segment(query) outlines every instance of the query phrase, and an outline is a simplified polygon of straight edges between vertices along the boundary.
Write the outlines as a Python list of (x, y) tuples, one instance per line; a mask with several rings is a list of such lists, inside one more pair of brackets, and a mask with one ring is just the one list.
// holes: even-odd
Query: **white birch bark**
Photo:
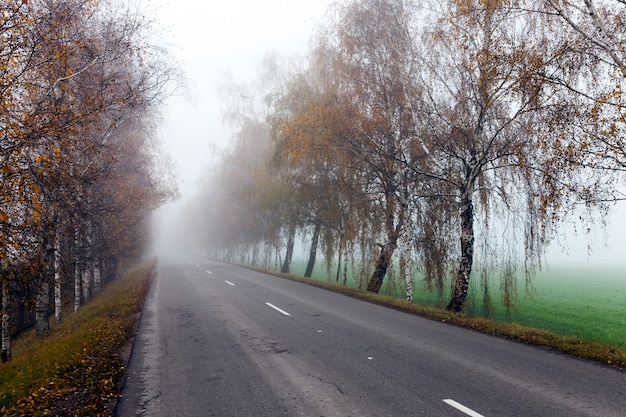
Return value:
[(91, 285), (93, 281), (93, 266), (88, 261), (82, 274), (82, 285), (83, 295), (82, 293), (83, 302), (86, 302), (90, 300), (92, 294), (91, 289), (92, 291)]
[(60, 264), (61, 257), (60, 244), (60, 239), (57, 231), (55, 239), (54, 248), (54, 287), (55, 323), (62, 323), (62, 278)]
[(83, 302), (88, 302), (91, 298), (93, 294), (94, 271), (93, 250), (92, 244), (93, 244), (92, 234), (93, 230), (91, 222), (87, 220), (87, 228), (85, 246), (85, 266), (83, 272)]
[(78, 258), (76, 261), (74, 275), (74, 311), (76, 312), (80, 308), (82, 300), (82, 280)]
[(412, 272), (413, 260), (411, 255), (412, 239), (412, 231), (410, 217), (409, 220), (405, 222), (402, 243), (402, 248), (401, 255), (404, 259), (404, 276), (406, 288), (406, 299), (408, 302), (412, 302), (413, 296), (413, 281)]
[(82, 303), (82, 283), (80, 252), (80, 238), (78, 230), (75, 230), (74, 237), (74, 250), (75, 256), (74, 279), (74, 312), (78, 311)]
[(100, 292), (102, 286), (101, 279), (101, 271), (98, 262), (94, 262), (93, 269), (93, 294), (96, 294)]
[(412, 267), (413, 262), (410, 255), (410, 250), (404, 253), (405, 258), (404, 275), (406, 287), (406, 299), (408, 302), (412, 302), (413, 296), (413, 290)]

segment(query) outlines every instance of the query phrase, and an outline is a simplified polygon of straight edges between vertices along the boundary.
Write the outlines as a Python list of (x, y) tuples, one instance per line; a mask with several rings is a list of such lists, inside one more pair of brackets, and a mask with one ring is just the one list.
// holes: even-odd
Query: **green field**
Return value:
[[(626, 269), (619, 269), (583, 267), (579, 268), (555, 267), (537, 274), (535, 281), (536, 293), (534, 299), (521, 299), (516, 312), (512, 314), (510, 320), (524, 324), (549, 330), (559, 334), (576, 336), (584, 339), (598, 341), (615, 346), (626, 347)], [(504, 319), (507, 317), (500, 312), (495, 318)]]
[[(513, 309), (507, 313), (500, 301), (499, 282), (496, 278), (490, 284), (493, 308), (489, 317), (499, 321), (512, 322), (547, 330), (559, 334), (626, 348), (626, 268), (601, 268), (589, 266), (575, 267), (563, 267), (559, 266), (538, 272), (532, 283), (536, 290), (531, 298), (525, 293), (523, 276), (519, 278), (518, 298)], [(415, 276), (414, 303), (443, 307), (447, 301), (447, 293), (442, 301), (436, 294), (425, 291), (420, 277)], [(472, 316), (482, 316), (482, 293), (477, 283), (477, 276), (473, 278), (467, 305), (467, 313)], [(404, 289), (403, 282), (399, 279), (386, 279), (381, 292), (403, 297)], [(292, 265), (292, 272), (297, 275), (303, 275), (306, 263), (294, 261)], [(321, 280), (329, 280), (327, 273), (318, 265), (315, 270), (313, 278)], [(356, 281), (349, 275), (348, 285), (356, 287)]]

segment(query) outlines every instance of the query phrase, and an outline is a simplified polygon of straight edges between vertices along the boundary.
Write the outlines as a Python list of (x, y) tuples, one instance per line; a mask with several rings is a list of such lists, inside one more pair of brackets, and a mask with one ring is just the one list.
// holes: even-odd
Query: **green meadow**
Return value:
[[(508, 311), (502, 306), (499, 280), (496, 276), (490, 281), (489, 286), (493, 307), (488, 317), (498, 321), (515, 323), (546, 330), (564, 336), (571, 336), (608, 345), (626, 348), (626, 268), (589, 266), (589, 264), (577, 267), (567, 266), (553, 266), (538, 272), (533, 280), (534, 291), (527, 295), (523, 275), (518, 278), (518, 295), (513, 308)], [(416, 275), (414, 279), (413, 302), (421, 305), (444, 308), (447, 302), (448, 292), (444, 291), (443, 298), (426, 290), (422, 278)], [(483, 317), (482, 293), (478, 277), (472, 277), (466, 308), (468, 316)], [(404, 281), (399, 278), (394, 278), (392, 273), (392, 278), (386, 277), (381, 293), (404, 299)], [(335, 272), (330, 278), (319, 262), (314, 271), (313, 278), (324, 281), (335, 281)], [(292, 272), (296, 275), (304, 275), (305, 261), (293, 261)], [(348, 275), (347, 285), (356, 288), (358, 284), (352, 275)]]

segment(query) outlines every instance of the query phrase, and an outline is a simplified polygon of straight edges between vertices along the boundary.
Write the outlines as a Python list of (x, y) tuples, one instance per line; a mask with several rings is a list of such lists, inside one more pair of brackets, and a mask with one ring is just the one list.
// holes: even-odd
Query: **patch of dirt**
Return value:
[(49, 412), (51, 416), (64, 417), (72, 417), (80, 415), (83, 410), (90, 404), (90, 396), (86, 388), (73, 393), (60, 396), (55, 399), (53, 408)]

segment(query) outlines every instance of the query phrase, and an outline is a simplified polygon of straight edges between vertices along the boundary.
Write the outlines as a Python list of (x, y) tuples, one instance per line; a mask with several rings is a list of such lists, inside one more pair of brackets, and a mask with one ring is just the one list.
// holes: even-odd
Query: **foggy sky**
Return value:
[[(258, 64), (269, 50), (285, 56), (306, 55), (308, 42), (317, 24), (322, 20), (331, 0), (233, 0), (216, 2), (155, 0), (148, 5), (156, 14), (159, 25), (165, 27), (164, 41), (181, 63), (188, 79), (188, 95), (172, 97), (168, 100), (159, 134), (164, 145), (178, 167), (180, 188), (183, 202), (192, 196), (198, 188), (198, 180), (210, 164), (213, 155), (212, 150), (227, 145), (231, 132), (224, 126), (217, 89), (229, 74), (237, 83), (254, 80)], [(572, 226), (564, 226), (565, 236), (559, 239), (548, 252), (547, 265), (606, 264), (626, 266), (626, 202), (615, 206), (605, 231), (595, 227), (588, 235), (580, 224), (575, 234)], [(181, 203), (162, 209), (161, 218), (173, 215)]]

